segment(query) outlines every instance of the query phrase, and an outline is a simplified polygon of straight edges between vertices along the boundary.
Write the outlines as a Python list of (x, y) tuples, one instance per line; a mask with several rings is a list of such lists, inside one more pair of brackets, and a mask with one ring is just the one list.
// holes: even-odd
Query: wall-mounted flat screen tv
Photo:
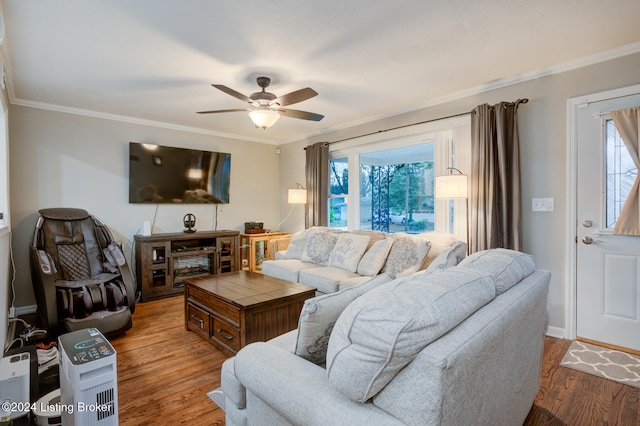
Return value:
[(230, 168), (231, 154), (224, 153), (180, 148), (133, 142), (129, 142), (129, 203), (165, 203), (176, 204), (229, 203)]

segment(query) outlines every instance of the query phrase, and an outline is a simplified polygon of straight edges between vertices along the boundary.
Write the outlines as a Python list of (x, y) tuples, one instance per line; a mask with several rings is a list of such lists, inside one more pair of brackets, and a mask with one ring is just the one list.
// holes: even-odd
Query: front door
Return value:
[(608, 112), (640, 105), (640, 94), (596, 101), (579, 107), (577, 117), (576, 236), (576, 338), (610, 346), (640, 351), (640, 237), (614, 236), (613, 229), (616, 219), (637, 174), (637, 170), (626, 149)]

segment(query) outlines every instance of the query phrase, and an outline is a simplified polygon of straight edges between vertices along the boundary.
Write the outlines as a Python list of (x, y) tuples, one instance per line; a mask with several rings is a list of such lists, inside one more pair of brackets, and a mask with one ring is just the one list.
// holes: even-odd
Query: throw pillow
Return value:
[(430, 273), (443, 270), (457, 265), (466, 257), (467, 251), (467, 244), (462, 241), (458, 241), (452, 246), (440, 253), (430, 264), (427, 268), (424, 273)]
[(301, 259), (306, 243), (308, 230), (303, 230), (293, 234), (290, 242), (285, 253), (285, 259)]
[(391, 281), (391, 277), (385, 274), (381, 274), (365, 283), (349, 289), (312, 298), (305, 301), (299, 318), (295, 348), (294, 353), (299, 356), (317, 364), (325, 363), (329, 338), (335, 322), (344, 309), (354, 300), (363, 294), (376, 287), (387, 282)]
[(469, 269), (451, 268), (436, 274), (419, 274), (401, 278), (382, 285), (364, 294), (347, 306), (337, 320), (330, 337), (327, 351), (326, 368), (329, 381), (338, 390), (352, 400), (365, 402), (379, 392), (430, 343), (446, 333), (494, 298), (496, 290), (493, 277)]
[(361, 258), (367, 248), (370, 238), (369, 236), (363, 235), (359, 235), (348, 233), (342, 233), (339, 237), (329, 257), (328, 266), (333, 267), (337, 267), (355, 273)]
[(378, 274), (383, 267), (386, 261), (393, 244), (393, 238), (387, 237), (374, 243), (364, 254), (357, 267), (357, 274), (365, 276), (374, 276)]
[(430, 248), (430, 243), (423, 239), (404, 233), (396, 233), (392, 235), (393, 243), (384, 267), (383, 272), (390, 274), (393, 277), (407, 275), (418, 271), (422, 263)]
[(301, 261), (314, 263), (323, 266), (327, 266), (329, 257), (339, 237), (339, 234), (319, 229), (310, 229), (308, 232), (304, 250), (301, 257)]
[(389, 237), (389, 234), (385, 233), (385, 232), (369, 230), (352, 230), (354, 231), (350, 231), (350, 233), (358, 235), (365, 235), (370, 237), (370, 241), (368, 246), (367, 249), (368, 249), (375, 243), (381, 240)]
[(498, 294), (505, 292), (523, 279), (532, 274), (535, 270), (535, 264), (532, 255), (508, 249), (498, 248), (477, 252), (472, 254), (459, 263), (459, 267), (464, 268), (470, 268), (479, 272), (492, 275), (495, 279), (496, 283), (496, 290)]
[(453, 234), (437, 231), (429, 231), (416, 235), (418, 237), (429, 241), (431, 248), (424, 260), (422, 266), (418, 269), (426, 269), (435, 258), (442, 252), (457, 242), (457, 238)]

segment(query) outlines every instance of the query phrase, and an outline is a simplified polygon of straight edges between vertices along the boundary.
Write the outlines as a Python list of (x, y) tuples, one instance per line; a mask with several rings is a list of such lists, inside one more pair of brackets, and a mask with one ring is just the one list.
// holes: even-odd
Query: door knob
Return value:
[(582, 238), (582, 242), (587, 245), (589, 245), (593, 243), (594, 242), (593, 239), (589, 236), (585, 236)]

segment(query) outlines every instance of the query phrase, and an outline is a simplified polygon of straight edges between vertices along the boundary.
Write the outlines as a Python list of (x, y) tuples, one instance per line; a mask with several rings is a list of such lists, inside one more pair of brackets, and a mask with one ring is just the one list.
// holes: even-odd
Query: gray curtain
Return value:
[(471, 112), (471, 153), (472, 157), (471, 176), (471, 191), (469, 195), (470, 213), (470, 253), (498, 247), (521, 250), (521, 201), (519, 143), (517, 121), (517, 109), (519, 104), (527, 101), (519, 100), (514, 103), (502, 102), (492, 106), (486, 104), (480, 105)]
[(307, 203), (305, 207), (305, 227), (308, 228), (312, 226), (327, 226), (328, 222), (328, 202), (329, 180), (329, 144), (325, 142), (320, 142), (306, 147), (306, 166), (305, 171), (306, 177)]
[[(640, 143), (640, 107), (625, 109), (611, 112), (612, 118), (623, 140), (636, 167), (640, 170), (640, 161), (639, 157)], [(614, 229), (614, 234), (619, 235), (640, 236), (640, 175), (637, 175), (633, 185), (617, 220)]]

